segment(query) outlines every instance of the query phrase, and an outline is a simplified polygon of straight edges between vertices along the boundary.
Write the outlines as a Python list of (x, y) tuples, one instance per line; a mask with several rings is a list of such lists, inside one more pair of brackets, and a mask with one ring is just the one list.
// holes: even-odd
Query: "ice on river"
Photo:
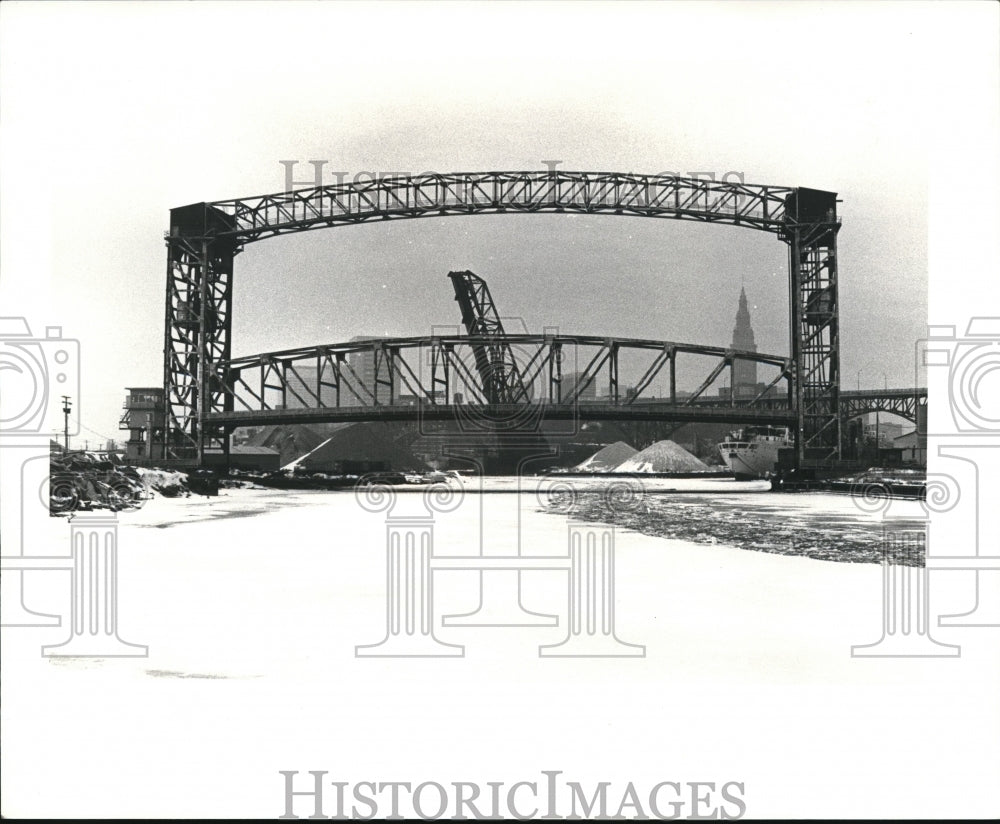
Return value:
[[(66, 638), (68, 572), (26, 573), (25, 604), (63, 617), (63, 627), (3, 629), (3, 803), (5, 816), (272, 817), (285, 810), (280, 770), (327, 770), (331, 781), (532, 781), (544, 770), (562, 770), (567, 779), (592, 782), (741, 781), (750, 816), (949, 816), (955, 813), (953, 787), (987, 781), (996, 775), (996, 705), (981, 674), (989, 639), (934, 630), (943, 642), (963, 643), (961, 659), (852, 659), (850, 648), (880, 638), (882, 570), (877, 563), (842, 563), (742, 549), (724, 540), (642, 534), (623, 523), (616, 526), (616, 634), (646, 652), (635, 658), (540, 658), (538, 648), (567, 636), (568, 572), (557, 568), (520, 573), (520, 598), (526, 614), (555, 617), (539, 626), (442, 626), (442, 617), (476, 612), (481, 592), (502, 601), (518, 573), (447, 569), (434, 572), (434, 631), (443, 643), (464, 646), (463, 658), (356, 658), (355, 648), (386, 636), (386, 518), (433, 519), (434, 555), (550, 556), (567, 553), (569, 529), (594, 522), (550, 510), (566, 503), (565, 480), (551, 476), (518, 493), (515, 480), (488, 481), (483, 495), (471, 479), (453, 512), (428, 511), (422, 488), (399, 494), (391, 511), (367, 511), (350, 492), (226, 490), (217, 498), (159, 498), (118, 518), (120, 636), (149, 647), (148, 658), (44, 658), (39, 649)], [(847, 497), (758, 494), (755, 487), (668, 492), (676, 483), (649, 478), (650, 505), (703, 506), (728, 519), (735, 510), (789, 525), (848, 518), (870, 526), (879, 515), (860, 513)], [(64, 518), (33, 524), (29, 554), (69, 554), (69, 526)], [(632, 500), (622, 488), (611, 502), (627, 512)], [(954, 611), (969, 607), (956, 589)]]

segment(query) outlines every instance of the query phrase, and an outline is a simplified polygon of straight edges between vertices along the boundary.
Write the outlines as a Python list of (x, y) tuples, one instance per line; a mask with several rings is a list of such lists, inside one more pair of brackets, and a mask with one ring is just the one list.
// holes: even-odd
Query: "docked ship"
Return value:
[(794, 446), (788, 428), (765, 426), (755, 426), (733, 431), (725, 440), (717, 445), (722, 459), (738, 480), (764, 478), (769, 477), (774, 471), (777, 462), (779, 449)]

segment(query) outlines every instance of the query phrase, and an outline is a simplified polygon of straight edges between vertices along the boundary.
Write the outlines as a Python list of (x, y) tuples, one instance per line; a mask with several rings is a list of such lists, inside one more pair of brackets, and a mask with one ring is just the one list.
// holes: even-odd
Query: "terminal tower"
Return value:
[[(753, 333), (745, 290), (741, 289), (735, 327), (733, 333), (732, 348), (755, 352), (757, 351)], [(755, 396), (758, 390), (757, 375), (757, 365), (755, 361), (738, 360), (734, 363), (733, 374), (734, 392), (736, 396)]]

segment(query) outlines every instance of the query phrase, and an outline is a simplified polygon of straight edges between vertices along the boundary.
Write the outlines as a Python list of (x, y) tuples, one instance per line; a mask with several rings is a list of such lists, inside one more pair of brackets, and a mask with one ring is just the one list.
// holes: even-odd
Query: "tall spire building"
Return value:
[[(745, 290), (741, 286), (741, 291), (732, 342), (732, 348), (756, 352), (757, 348), (755, 342)], [(736, 396), (757, 395), (757, 363), (753, 361), (737, 360), (734, 365), (733, 376), (734, 391)]]

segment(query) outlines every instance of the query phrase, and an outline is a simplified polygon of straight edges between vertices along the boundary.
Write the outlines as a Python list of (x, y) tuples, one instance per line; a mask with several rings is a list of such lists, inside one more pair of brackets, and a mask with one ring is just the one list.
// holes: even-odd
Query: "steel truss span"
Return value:
[(798, 460), (838, 458), (840, 450), (839, 313), (836, 238), (839, 227), (835, 193), (803, 188), (753, 185), (674, 176), (552, 170), (548, 171), (460, 173), (392, 177), (182, 207), (171, 210), (171, 226), (166, 238), (168, 250), (164, 358), (164, 385), (168, 415), (165, 457), (203, 458), (205, 446), (224, 444), (236, 398), (219, 367), (231, 360), (233, 259), (247, 243), (289, 233), (382, 220), (449, 215), (493, 214), (578, 213), (669, 218), (738, 226), (773, 233), (788, 246), (790, 310), (790, 397), (795, 416)]
[(844, 391), (841, 396), (841, 414), (844, 421), (866, 414), (877, 412), (884, 412), (894, 414), (918, 425), (918, 409), (927, 403), (927, 387), (919, 387), (915, 389), (899, 389)]
[[(520, 406), (535, 406), (527, 418), (577, 419), (745, 422), (794, 424), (790, 398), (792, 367), (788, 358), (754, 352), (650, 340), (582, 336), (506, 334), (509, 361), (518, 373), (519, 397), (496, 397), (494, 386), (478, 373), (481, 353), (495, 338), (459, 335), (359, 341), (267, 353), (210, 364), (210, 373), (221, 376), (229, 410), (208, 415), (210, 425), (254, 425), (265, 423), (377, 420), (445, 420), (459, 416), (480, 420), (483, 430), (500, 431), (525, 416), (514, 414)], [(775, 377), (754, 397), (738, 397), (733, 394), (735, 364), (743, 359), (771, 367)], [(702, 377), (695, 392), (677, 391), (677, 368)], [(624, 391), (619, 384), (619, 364), (626, 361), (632, 365), (639, 380)], [(728, 377), (728, 392), (708, 392), (722, 376)], [(658, 398), (651, 390), (654, 385), (667, 388)], [(370, 366), (360, 372), (351, 365), (362, 362)]]
[(373, 220), (464, 214), (563, 212), (625, 214), (637, 216), (668, 217), (740, 225), (777, 233), (785, 228), (786, 199), (794, 190), (786, 187), (756, 186), (683, 177), (590, 172), (536, 171), (432, 174), (389, 177), (358, 183), (347, 183), (205, 204), (232, 217), (230, 233), (245, 243), (280, 234)]

